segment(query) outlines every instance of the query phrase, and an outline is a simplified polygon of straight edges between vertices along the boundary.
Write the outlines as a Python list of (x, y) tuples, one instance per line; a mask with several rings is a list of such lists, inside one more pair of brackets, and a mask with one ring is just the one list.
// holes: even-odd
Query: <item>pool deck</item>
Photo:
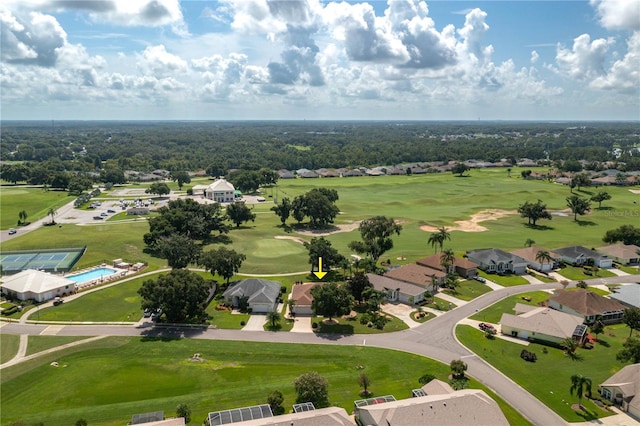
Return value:
[(80, 274), (89, 272), (97, 269), (104, 268), (115, 270), (115, 272), (108, 275), (105, 275), (99, 278), (95, 278), (82, 282), (76, 283), (76, 290), (78, 291), (98, 285), (112, 280), (119, 279), (133, 272), (129, 270), (115, 267), (104, 264), (101, 265), (83, 269), (69, 274), (66, 274), (65, 277), (78, 275)]

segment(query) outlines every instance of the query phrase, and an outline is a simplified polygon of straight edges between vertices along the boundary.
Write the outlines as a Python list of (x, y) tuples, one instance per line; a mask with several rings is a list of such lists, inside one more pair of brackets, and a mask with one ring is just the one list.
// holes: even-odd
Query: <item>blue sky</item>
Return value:
[(238, 0), (208, 1), (147, 0), (7, 0), (0, 5), (1, 35), (0, 78), (2, 119), (162, 119), (172, 120), (282, 119), (535, 120), (640, 120), (640, 2), (633, 0), (549, 1), (371, 1), (367, 2)]

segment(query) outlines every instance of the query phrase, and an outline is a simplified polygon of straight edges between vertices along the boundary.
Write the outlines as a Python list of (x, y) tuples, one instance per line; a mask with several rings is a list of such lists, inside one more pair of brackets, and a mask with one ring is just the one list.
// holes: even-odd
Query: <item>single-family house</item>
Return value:
[(317, 172), (321, 177), (326, 178), (339, 177), (340, 175), (334, 170), (328, 170), (326, 169), (322, 172)]
[(384, 276), (390, 278), (408, 283), (414, 284), (426, 289), (432, 289), (434, 278), (437, 285), (443, 285), (446, 278), (446, 274), (440, 270), (414, 264), (407, 264), (394, 269), (392, 269), (384, 273)]
[[(355, 422), (343, 408), (333, 406), (324, 408), (316, 409), (312, 403), (294, 404), (294, 412), (277, 416), (273, 416), (268, 405), (264, 405), (240, 408), (209, 413), (207, 419), (208, 426), (214, 426), (230, 424), (236, 426), (288, 426), (292, 425), (297, 426), (357, 426)], [(298, 406), (303, 408), (296, 409)]]
[(312, 178), (318, 178), (319, 176), (316, 172), (312, 171), (306, 171), (308, 172), (298, 174), (299, 177), (307, 179)]
[(640, 264), (640, 248), (636, 245), (615, 244), (607, 246), (600, 247), (595, 250), (611, 258), (618, 263), (625, 265), (636, 265)]
[(581, 317), (556, 310), (546, 307), (540, 307), (516, 303), (514, 310), (516, 314), (503, 313), (499, 322), (502, 334), (526, 340), (538, 340), (553, 343), (560, 343), (567, 338), (573, 338), (579, 342), (582, 343), (586, 337), (586, 328)]
[[(541, 272), (547, 272), (557, 268), (561, 259), (560, 255), (543, 247), (537, 246), (532, 246), (510, 251), (511, 253), (526, 260), (528, 267)], [(543, 258), (539, 258), (539, 254), (545, 252), (552, 259)]]
[(626, 366), (599, 385), (599, 391), (603, 398), (607, 399), (618, 405), (621, 409), (640, 421), (640, 363), (626, 365)]
[(399, 400), (393, 400), (377, 403), (376, 398), (371, 398), (374, 402), (368, 405), (362, 404), (355, 409), (355, 414), (359, 421), (359, 424), (371, 426), (404, 426), (427, 425), (452, 426), (467, 425), (480, 425), (505, 426), (509, 424), (497, 403), (482, 390), (476, 389), (464, 389), (447, 393), (439, 393)]
[(424, 295), (426, 290), (423, 286), (417, 285), (383, 276), (371, 273), (366, 275), (372, 285), (376, 290), (385, 292), (389, 301), (398, 301), (402, 303), (409, 304), (417, 303), (424, 300)]
[(477, 269), (478, 265), (470, 260), (456, 257), (453, 262), (448, 271), (443, 268), (441, 262), (441, 254), (436, 254), (417, 260), (416, 264), (443, 271), (443, 272), (456, 273), (464, 278), (471, 278), (478, 275)]
[(613, 293), (609, 295), (610, 298), (619, 302), (627, 307), (631, 307), (640, 308), (640, 284), (634, 283), (622, 285), (615, 289)]
[(199, 185), (195, 185), (191, 188), (192, 192), (192, 195), (196, 195), (205, 196), (205, 192), (208, 187), (208, 185), (197, 184)]
[(345, 173), (341, 174), (345, 177), (355, 177), (364, 176), (364, 174), (361, 170), (357, 169), (353, 169), (349, 170)]
[(205, 197), (216, 202), (221, 203), (231, 203), (235, 201), (235, 187), (229, 182), (224, 179), (217, 179), (206, 188), (205, 193)]
[(301, 315), (313, 315), (312, 307), (313, 297), (311, 294), (311, 290), (316, 287), (324, 284), (320, 282), (314, 283), (295, 284), (292, 289), (291, 299), (295, 303), (291, 310), (296, 316)]
[(594, 265), (600, 268), (611, 268), (612, 266), (613, 259), (606, 255), (597, 252), (583, 246), (571, 246), (557, 249), (553, 251), (561, 256), (562, 260), (575, 266), (581, 266), (590, 263), (590, 259), (592, 259)]
[(223, 294), (224, 300), (236, 307), (240, 305), (242, 299), (245, 299), (248, 306), (253, 312), (260, 313), (264, 313), (275, 310), (277, 307), (278, 298), (280, 294), (281, 282), (270, 281), (256, 278), (248, 278), (230, 285)]
[(576, 289), (574, 290), (557, 290), (548, 300), (549, 307), (573, 315), (580, 316), (585, 323), (589, 324), (600, 318), (603, 324), (621, 322), (625, 307), (619, 302), (602, 296), (584, 289)]
[(466, 258), (474, 263), (478, 264), (478, 268), (488, 273), (496, 273), (500, 274), (505, 273), (522, 274), (526, 273), (527, 261), (521, 257), (511, 253), (506, 252), (500, 249), (491, 248), (489, 249), (480, 249), (467, 252)]
[(45, 272), (31, 269), (27, 269), (16, 274), (9, 276), (3, 278), (1, 284), (2, 293), (10, 297), (20, 300), (26, 300), (33, 299), (40, 303), (54, 298), (72, 294), (76, 291), (76, 283), (72, 280)]
[(277, 171), (280, 180), (281, 179), (293, 179), (295, 178), (295, 174), (292, 172), (286, 169), (281, 169)]

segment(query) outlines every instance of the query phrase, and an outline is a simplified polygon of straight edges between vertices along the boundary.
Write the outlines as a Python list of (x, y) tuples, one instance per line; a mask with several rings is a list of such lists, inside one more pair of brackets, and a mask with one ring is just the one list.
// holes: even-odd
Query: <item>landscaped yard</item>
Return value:
[(505, 287), (523, 285), (530, 284), (526, 279), (519, 275), (511, 274), (507, 275), (489, 274), (479, 270), (479, 275), (490, 281)]
[(613, 273), (605, 269), (598, 269), (595, 275), (588, 275), (584, 273), (584, 269), (581, 267), (576, 267), (568, 265), (560, 269), (556, 271), (556, 272), (569, 280), (586, 280), (596, 278), (601, 278), (615, 276)]
[(534, 291), (510, 296), (473, 315), (470, 318), (474, 320), (493, 323), (498, 323), (503, 313), (514, 313), (513, 309), (514, 309), (516, 303), (535, 305), (548, 299), (551, 294), (544, 291)]
[(444, 290), (443, 292), (456, 298), (463, 300), (468, 301), (472, 300), (481, 295), (492, 291), (491, 288), (486, 285), (474, 280), (466, 280), (459, 282), (458, 286), (454, 290), (448, 289)]
[(4, 363), (10, 360), (17, 354), (19, 345), (19, 341), (20, 337), (17, 335), (4, 334), (0, 334), (0, 364)]
[[(470, 326), (463, 325), (456, 328), (456, 334), (464, 345), (505, 374), (569, 422), (578, 422), (611, 415), (583, 397), (583, 404), (587, 410), (578, 413), (570, 407), (577, 402), (576, 396), (570, 394), (571, 381), (570, 377), (575, 374), (581, 374), (592, 380), (594, 393), (598, 385), (623, 366), (615, 356), (630, 333), (625, 325), (607, 326), (604, 334), (599, 335), (599, 341), (592, 350), (577, 349), (577, 359), (566, 356), (563, 350), (534, 343), (530, 344), (526, 349), (537, 354), (537, 361), (533, 363), (525, 361), (519, 357), (524, 346), (497, 338), (490, 340), (484, 337), (484, 333)], [(547, 354), (542, 349), (546, 348)]]
[[(3, 425), (21, 420), (27, 424), (44, 421), (48, 424), (73, 424), (82, 417), (92, 425), (120, 425), (128, 422), (133, 414), (163, 410), (166, 416), (174, 415), (177, 404), (184, 403), (191, 407), (193, 422), (199, 423), (208, 412), (265, 403), (268, 393), (279, 389), (284, 395), (284, 405), (289, 412), (295, 400), (293, 381), (299, 374), (316, 370), (329, 381), (329, 402), (352, 412), (354, 400), (360, 399), (357, 378), (363, 371), (371, 379), (370, 390), (376, 395), (392, 394), (399, 399), (408, 397), (411, 390), (419, 386), (417, 379), (427, 372), (446, 382), (451, 369), (447, 365), (411, 354), (362, 346), (322, 346), (298, 344), (294, 345), (185, 339), (163, 341), (143, 338), (111, 337), (38, 358), (4, 370), (0, 380)], [(498, 399), (511, 425), (527, 425), (528, 421)], [(203, 362), (189, 360), (194, 353), (200, 353)], [(470, 388), (482, 388), (476, 381), (471, 380)], [(48, 365), (56, 360), (66, 368)]]
[(363, 312), (357, 312), (356, 318), (334, 318), (329, 323), (327, 318), (314, 317), (311, 323), (315, 322), (318, 326), (315, 330), (320, 333), (343, 334), (372, 334), (393, 332), (408, 329), (408, 326), (402, 321), (396, 317), (385, 314), (389, 321), (385, 324), (383, 329), (378, 329), (375, 325), (370, 327), (360, 322)]

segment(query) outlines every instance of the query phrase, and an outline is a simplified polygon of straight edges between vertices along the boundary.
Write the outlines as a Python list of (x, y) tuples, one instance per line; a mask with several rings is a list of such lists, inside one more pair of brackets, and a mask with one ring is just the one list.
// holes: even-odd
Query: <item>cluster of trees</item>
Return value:
[[(265, 168), (261, 168), (257, 170), (249, 169), (238, 170), (233, 172), (228, 175), (228, 180), (238, 189), (243, 192), (252, 193), (262, 186), (276, 185), (279, 175), (273, 170)], [(214, 167), (207, 169), (212, 172), (219, 171), (223, 171)], [(224, 174), (220, 175), (211, 175), (214, 176), (223, 176)]]
[(280, 219), (284, 226), (291, 215), (298, 223), (302, 222), (305, 218), (309, 218), (309, 226), (312, 228), (323, 228), (332, 223), (339, 212), (338, 208), (335, 204), (339, 197), (338, 193), (335, 189), (321, 188), (314, 188), (306, 193), (296, 197), (291, 201), (288, 197), (283, 198), (281, 202), (271, 208)]
[(640, 229), (632, 225), (622, 225), (619, 227), (611, 230), (607, 230), (603, 238), (603, 241), (610, 244), (614, 244), (618, 242), (628, 245), (635, 245), (640, 246)]

